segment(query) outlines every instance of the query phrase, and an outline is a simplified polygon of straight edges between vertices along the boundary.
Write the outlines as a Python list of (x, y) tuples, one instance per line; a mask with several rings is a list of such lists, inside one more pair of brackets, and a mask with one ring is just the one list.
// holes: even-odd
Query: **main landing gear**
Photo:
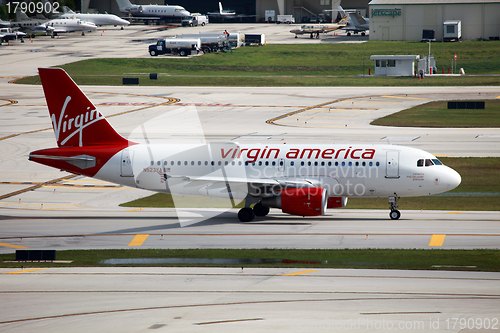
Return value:
[(397, 210), (398, 207), (397, 202), (399, 199), (399, 197), (395, 196), (393, 197), (388, 197), (391, 210), (389, 214), (389, 216), (392, 220), (396, 220), (400, 218), (401, 214), (399, 210)]
[(248, 222), (252, 221), (255, 217), (256, 216), (262, 217), (267, 215), (269, 213), (270, 209), (269, 207), (266, 207), (261, 204), (263, 203), (258, 202), (258, 203), (254, 205), (253, 209), (249, 207), (242, 208), (238, 213), (238, 217), (241, 222)]

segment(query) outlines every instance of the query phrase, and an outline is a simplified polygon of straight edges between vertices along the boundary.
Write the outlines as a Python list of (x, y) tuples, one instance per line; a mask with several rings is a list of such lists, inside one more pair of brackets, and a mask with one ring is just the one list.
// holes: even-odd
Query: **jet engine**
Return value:
[(348, 198), (346, 197), (328, 197), (327, 204), (327, 208), (341, 208), (346, 206)]
[(266, 197), (262, 198), (262, 205), (273, 208), (278, 208), (282, 209), (282, 212), (293, 215), (304, 216), (312, 216), (325, 215), (327, 206), (327, 193), (326, 189), (319, 187), (311, 187), (309, 188), (291, 188), (282, 190), (280, 196)]

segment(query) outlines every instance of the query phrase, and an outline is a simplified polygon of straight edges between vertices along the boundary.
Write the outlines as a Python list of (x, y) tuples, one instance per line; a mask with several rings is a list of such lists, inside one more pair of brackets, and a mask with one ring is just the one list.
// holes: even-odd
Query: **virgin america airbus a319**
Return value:
[(348, 197), (388, 197), (390, 219), (399, 219), (401, 214), (397, 209), (397, 200), (402, 197), (431, 195), (451, 190), (460, 185), (461, 177), (457, 172), (441, 163), (434, 155), (419, 149), (395, 145), (347, 144), (244, 144), (232, 143), (172, 144), (141, 144), (130, 141), (119, 135), (64, 70), (56, 68), (40, 68), (39, 72), (58, 148), (41, 149), (30, 153), (29, 160), (69, 172), (128, 186), (159, 192), (191, 196), (210, 196), (230, 199), (233, 204), (245, 200), (245, 207), (239, 210), (238, 217), (241, 222), (251, 222), (256, 216), (265, 217), (273, 207), (280, 209), (285, 213), (300, 216), (317, 216), (326, 214), (328, 208), (340, 208), (346, 206)]

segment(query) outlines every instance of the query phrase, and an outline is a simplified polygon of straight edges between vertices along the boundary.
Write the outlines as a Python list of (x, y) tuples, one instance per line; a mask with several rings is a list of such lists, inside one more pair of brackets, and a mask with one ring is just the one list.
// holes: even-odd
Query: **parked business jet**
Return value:
[(424, 196), (448, 191), (460, 185), (461, 177), (457, 172), (443, 164), (432, 154), (418, 149), (395, 145), (297, 144), (256, 144), (220, 143), (198, 144), (139, 144), (130, 141), (119, 135), (64, 70), (56, 68), (40, 68), (39, 72), (58, 147), (30, 152), (29, 160), (69, 172), (128, 186), (172, 194), (229, 198), (233, 203), (245, 200), (245, 207), (239, 211), (238, 218), (243, 222), (252, 221), (255, 216), (266, 216), (271, 208), (279, 208), (285, 213), (301, 216), (317, 216), (326, 214), (326, 209), (345, 207), (348, 196), (367, 197), (389, 197), (390, 219), (398, 219), (397, 198), (407, 196)]
[(54, 18), (61, 19), (79, 19), (83, 21), (93, 23), (97, 26), (105, 26), (109, 25), (118, 26), (126, 26), (130, 25), (130, 22), (119, 17), (113, 14), (103, 13), (76, 13), (74, 12), (66, 6), (63, 6), (63, 13), (55, 14)]
[(290, 33), (294, 33), (296, 39), (299, 35), (306, 34), (310, 34), (311, 39), (315, 37), (318, 38), (320, 33), (327, 33), (338, 29), (344, 27), (348, 24), (348, 16), (346, 14), (338, 23), (326, 24), (309, 24), (303, 25), (298, 29), (294, 29), (290, 30)]
[(172, 19), (180, 18), (181, 19), (186, 16), (191, 16), (190, 12), (185, 9), (184, 7), (176, 5), (137, 5), (133, 4), (128, 0), (116, 0), (119, 7), (120, 12), (125, 13), (131, 16), (130, 18), (137, 19), (149, 20)]
[(16, 22), (11, 22), (11, 26), (15, 27), (33, 34), (32, 37), (34, 37), (34, 33), (50, 33), (53, 38), (59, 33), (65, 33), (78, 31), (82, 31), (82, 36), (85, 31), (95, 31), (98, 27), (93, 23), (83, 21), (79, 19), (55, 19), (51, 20), (35, 19), (31, 19), (24, 13), (18, 9), (16, 12)]
[(350, 36), (352, 31), (355, 34), (359, 33), (363, 36), (365, 36), (365, 31), (369, 30), (369, 19), (362, 16), (358, 12), (354, 11), (344, 11), (342, 7), (338, 5), (339, 13), (342, 15), (348, 15), (348, 24), (340, 29), (347, 31), (347, 36)]

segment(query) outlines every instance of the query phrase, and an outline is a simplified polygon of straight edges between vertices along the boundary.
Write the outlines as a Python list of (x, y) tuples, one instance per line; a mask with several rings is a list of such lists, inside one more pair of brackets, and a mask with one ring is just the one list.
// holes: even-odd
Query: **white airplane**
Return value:
[(295, 38), (299, 37), (296, 35), (310, 34), (310, 38), (315, 38), (313, 37), (319, 38), (320, 33), (326, 33), (345, 27), (348, 23), (348, 17), (346, 14), (338, 23), (326, 24), (309, 24), (303, 25), (298, 29), (294, 29), (290, 30), (290, 33), (295, 33)]
[(136, 19), (151, 20), (170, 19), (181, 18), (192, 15), (184, 7), (176, 5), (137, 5), (133, 4), (128, 0), (116, 0), (119, 7), (120, 12), (125, 13), (132, 16), (130, 18)]
[(348, 196), (367, 197), (389, 197), (390, 219), (399, 219), (397, 201), (398, 197), (431, 195), (451, 190), (460, 184), (461, 178), (457, 172), (441, 163), (434, 155), (419, 149), (394, 145), (348, 144), (239, 144), (235, 143), (183, 144), (139, 144), (128, 140), (119, 135), (64, 70), (57, 68), (38, 68), (58, 147), (30, 152), (29, 160), (62, 170), (118, 184), (160, 192), (185, 195), (227, 197), (233, 202), (245, 200), (245, 207), (238, 212), (238, 219), (243, 222), (252, 221), (255, 216), (266, 216), (271, 208), (279, 208), (285, 213), (301, 216), (313, 216), (326, 215), (326, 208), (338, 208), (346, 206)]
[(208, 12), (207, 15), (212, 16), (235, 16), (238, 14), (234, 11), (230, 10), (224, 10), (221, 2), (219, 2), (219, 12)]
[(34, 20), (29, 18), (26, 14), (18, 10), (16, 13), (16, 18), (17, 22), (11, 22), (11, 26), (19, 27), (22, 30), (28, 31), (34, 35), (34, 33), (50, 33), (53, 38), (59, 33), (65, 33), (78, 31), (82, 31), (82, 35), (86, 31), (95, 31), (98, 27), (93, 23), (83, 21), (79, 19), (62, 19), (44, 20), (38, 19)]
[(341, 6), (339, 6), (339, 12), (343, 15), (348, 15), (348, 24), (344, 27), (340, 29), (347, 31), (347, 36), (350, 36), (352, 31), (355, 35), (360, 32), (362, 36), (365, 36), (365, 31), (369, 30), (369, 19), (362, 16), (357, 12), (345, 12)]
[(62, 19), (79, 19), (83, 21), (93, 23), (97, 26), (104, 26), (108, 25), (119, 26), (129, 26), (130, 22), (119, 17), (113, 14), (103, 13), (76, 13), (74, 12), (66, 6), (63, 6), (63, 13), (56, 14), (55, 18)]

